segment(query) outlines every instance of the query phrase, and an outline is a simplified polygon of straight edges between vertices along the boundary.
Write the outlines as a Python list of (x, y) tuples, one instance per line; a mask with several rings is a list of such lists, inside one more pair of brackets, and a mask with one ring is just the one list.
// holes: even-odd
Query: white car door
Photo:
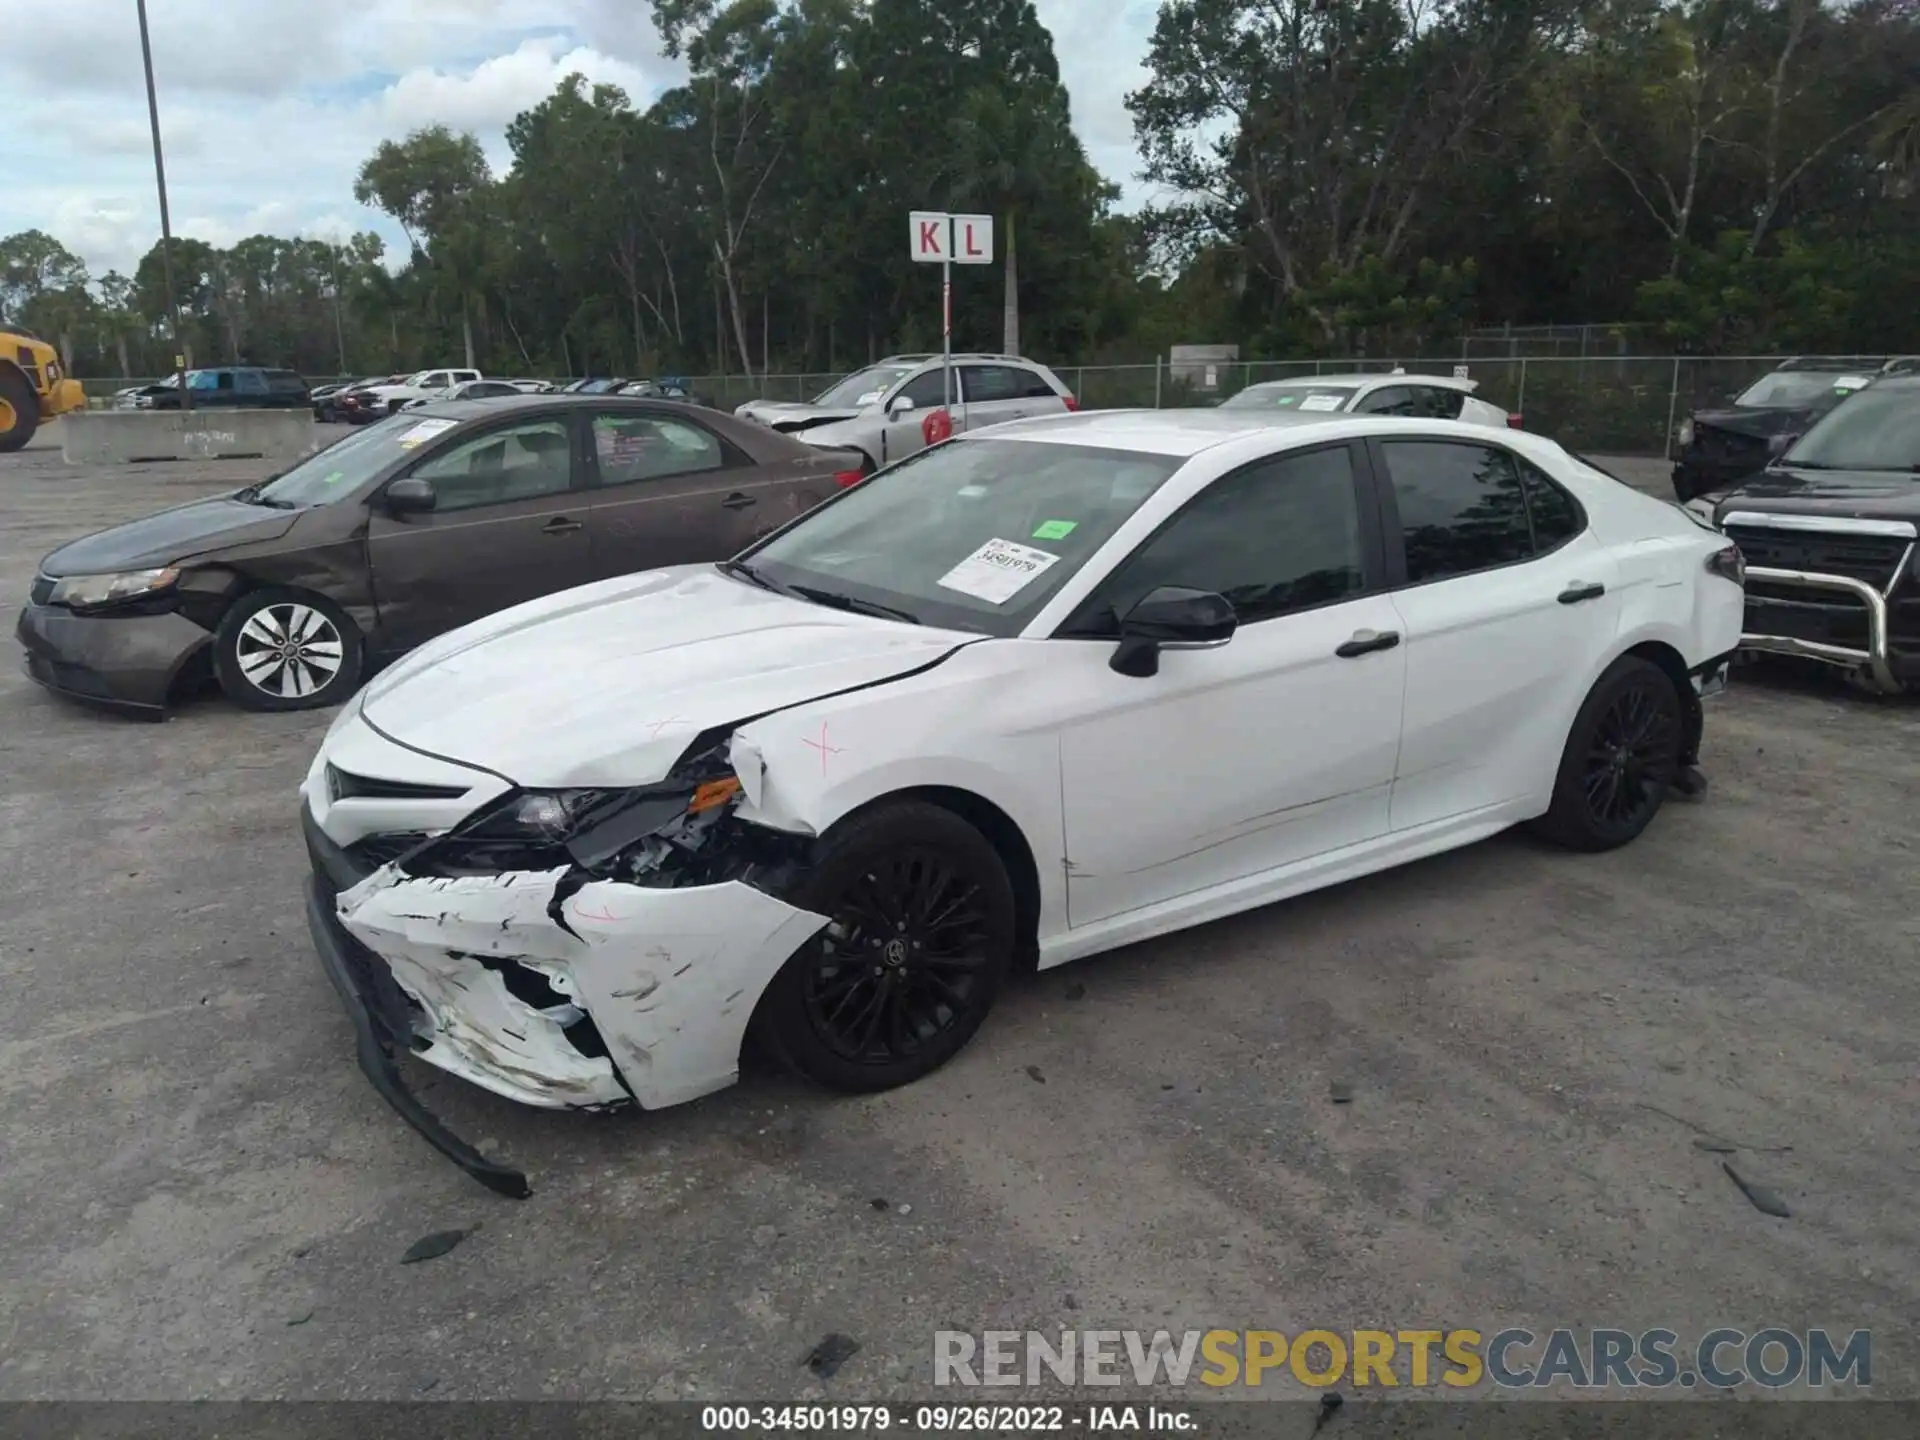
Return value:
[[(1070, 708), (1061, 733), (1069, 924), (1078, 927), (1382, 835), (1387, 830), (1406, 664), (1392, 601), (1381, 589), (1384, 571), (1359, 448), (1343, 443), (1264, 461), (1214, 483), (1113, 572), (1061, 630), (1055, 679)], [(1163, 652), (1154, 675), (1130, 677), (1110, 668), (1119, 615), (1152, 589), (1169, 585), (1216, 591), (1233, 601), (1240, 623), (1230, 642), (1216, 649)]]
[(1396, 572), (1393, 599), (1405, 635), (1406, 703), (1390, 823), (1397, 831), (1496, 806), (1550, 790), (1570, 724), (1618, 630), (1620, 611), (1612, 559), (1587, 526), (1577, 500), (1534, 466), (1498, 443), (1412, 438), (1369, 442), (1380, 485), (1389, 564)]
[[(909, 378), (887, 397), (878, 455), (874, 457), (881, 466), (926, 448), (929, 421), (944, 408), (946, 397), (946, 382), (942, 367), (935, 366)], [(957, 367), (950, 414), (958, 412)], [(914, 402), (911, 408), (897, 410), (894, 403), (903, 397)]]

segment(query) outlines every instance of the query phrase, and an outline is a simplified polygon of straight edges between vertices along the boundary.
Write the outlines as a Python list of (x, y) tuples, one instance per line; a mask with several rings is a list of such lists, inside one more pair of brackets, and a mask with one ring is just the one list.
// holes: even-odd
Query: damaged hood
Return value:
[(41, 573), (57, 578), (164, 566), (226, 546), (272, 540), (283, 536), (297, 520), (299, 511), (274, 509), (219, 496), (190, 502), (83, 537), (49, 553), (41, 563)]
[(781, 596), (699, 565), (644, 572), (571, 590), (504, 611), (435, 640), (386, 672), (368, 690), (360, 714), (394, 741), (446, 759), (491, 770), (524, 787), (640, 785), (660, 780), (701, 731), (920, 669), (978, 636), (857, 615)]
[(1893, 472), (1853, 471), (1817, 471), (1780, 465), (1753, 476), (1734, 487), (1715, 491), (1711, 497), (1721, 515), (1740, 511), (1839, 518), (1920, 521), (1920, 476)]
[(738, 407), (734, 414), (777, 430), (790, 433), (854, 418), (862, 413), (861, 407), (839, 407), (827, 408), (804, 402), (753, 401)]

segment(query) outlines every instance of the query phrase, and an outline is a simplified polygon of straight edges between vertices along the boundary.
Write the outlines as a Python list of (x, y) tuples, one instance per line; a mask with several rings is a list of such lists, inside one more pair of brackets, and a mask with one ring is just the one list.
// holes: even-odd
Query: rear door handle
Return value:
[(1342, 658), (1353, 658), (1380, 651), (1392, 649), (1399, 645), (1402, 636), (1397, 632), (1377, 632), (1370, 630), (1363, 630), (1355, 633), (1351, 639), (1337, 647), (1335, 654)]
[(1575, 604), (1602, 597), (1605, 593), (1605, 586), (1599, 583), (1575, 582), (1558, 595), (1558, 602), (1565, 605)]
[(756, 504), (756, 498), (740, 492), (734, 492), (726, 497), (722, 502), (723, 507), (731, 509), (742, 509)]
[(575, 521), (563, 516), (556, 516), (548, 521), (542, 528), (542, 533), (549, 535), (559, 535), (577, 531), (583, 528), (582, 522)]

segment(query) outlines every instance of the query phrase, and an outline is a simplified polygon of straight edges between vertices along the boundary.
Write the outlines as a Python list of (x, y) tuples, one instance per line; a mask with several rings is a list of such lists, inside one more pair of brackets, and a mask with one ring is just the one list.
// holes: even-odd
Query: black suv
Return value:
[(1695, 411), (1678, 429), (1678, 458), (1671, 474), (1677, 498), (1684, 502), (1761, 470), (1834, 406), (1881, 374), (1913, 364), (1912, 360), (1868, 361), (1856, 360), (1790, 359), (1743, 391), (1725, 408)]
[(1738, 543), (1747, 563), (1743, 648), (1796, 655), (1840, 668), (1863, 687), (1885, 694), (1920, 688), (1920, 570), (1916, 569), (1916, 538), (1920, 536), (1920, 374), (1911, 369), (1881, 376), (1813, 424), (1780, 458), (1736, 485), (1690, 501), (1687, 509), (1712, 522)]
[[(311, 403), (308, 383), (294, 371), (247, 366), (222, 366), (189, 371), (186, 378), (195, 408), (277, 408), (308, 409)], [(178, 379), (165, 383), (156, 395), (136, 397), (136, 408), (175, 410), (182, 408)]]

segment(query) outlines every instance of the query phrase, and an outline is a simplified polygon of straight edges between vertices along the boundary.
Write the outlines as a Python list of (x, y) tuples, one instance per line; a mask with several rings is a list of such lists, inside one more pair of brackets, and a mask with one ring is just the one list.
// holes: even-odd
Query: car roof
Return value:
[(490, 418), (519, 410), (556, 412), (584, 408), (604, 409), (609, 406), (630, 408), (638, 412), (699, 413), (711, 421), (719, 414), (685, 402), (663, 398), (609, 394), (552, 393), (534, 394), (524, 393), (494, 397), (483, 412), (470, 409), (466, 402), (437, 399), (403, 413), (412, 416), (437, 416), (465, 421), (483, 413)]
[(1290, 377), (1256, 382), (1243, 388), (1247, 390), (1318, 385), (1345, 385), (1379, 387), (1391, 384), (1419, 383), (1472, 392), (1479, 382), (1466, 377), (1391, 372), (1387, 373), (1356, 373)]
[(980, 431), (979, 435), (1186, 457), (1246, 434), (1283, 428), (1321, 426), (1334, 419), (1353, 420), (1352, 416), (1260, 410), (1195, 409), (1086, 411), (1009, 422)]

